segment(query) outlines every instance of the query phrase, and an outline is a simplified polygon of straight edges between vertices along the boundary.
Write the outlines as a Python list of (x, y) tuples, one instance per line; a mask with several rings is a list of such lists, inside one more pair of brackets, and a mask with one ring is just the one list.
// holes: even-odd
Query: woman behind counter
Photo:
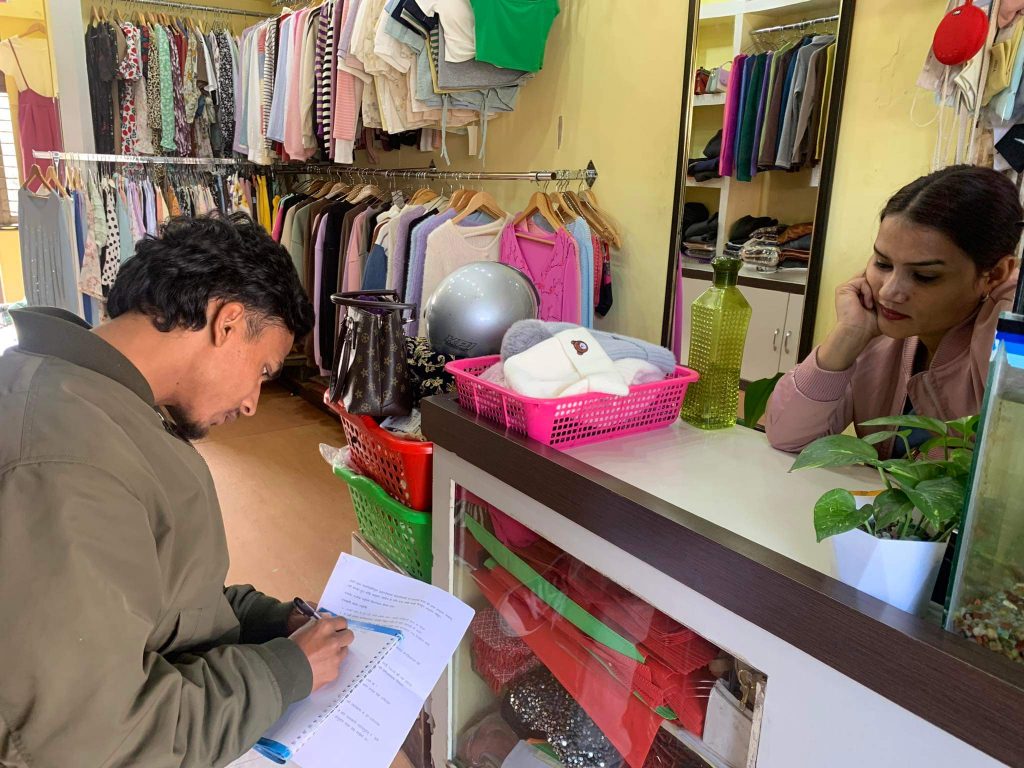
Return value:
[[(1006, 177), (992, 170), (971, 166), (953, 166), (915, 180), (894, 195), (883, 210), (873, 252), (864, 273), (839, 287), (836, 293), (837, 324), (822, 344), (779, 382), (767, 408), (767, 437), (774, 447), (795, 453), (820, 436), (841, 433), (853, 422), (859, 434), (877, 430), (860, 428), (859, 423), (883, 416), (915, 414), (948, 420), (976, 414), (981, 408), (998, 313), (1010, 309), (1016, 282), (1015, 255), (1024, 222), (1016, 188)], [(902, 455), (904, 444), (890, 442), (877, 446), (882, 457)], [(916, 448), (928, 435), (915, 433), (909, 439)]]

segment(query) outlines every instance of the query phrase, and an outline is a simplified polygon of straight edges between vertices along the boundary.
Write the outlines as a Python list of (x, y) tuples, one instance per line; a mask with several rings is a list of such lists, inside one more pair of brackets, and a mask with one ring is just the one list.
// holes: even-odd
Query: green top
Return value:
[(557, 0), (472, 0), (476, 29), (476, 59), (499, 67), (532, 72), (538, 71), (543, 67), (544, 50), (550, 29), (560, 10)]

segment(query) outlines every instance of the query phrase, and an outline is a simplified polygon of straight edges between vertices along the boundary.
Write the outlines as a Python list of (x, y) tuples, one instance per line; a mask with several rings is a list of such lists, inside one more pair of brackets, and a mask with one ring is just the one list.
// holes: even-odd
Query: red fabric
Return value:
[[(496, 567), (493, 571), (477, 570), (472, 574), (485, 596), (589, 715), (632, 768), (642, 768), (663, 720), (632, 694), (629, 688), (618, 683), (594, 660), (583, 650), (578, 638), (586, 638), (521, 586), (510, 591), (503, 584), (502, 569)], [(573, 638), (566, 628), (576, 631), (577, 638)], [(515, 580), (509, 574), (505, 578)]]
[(47, 151), (62, 151), (63, 146), (56, 99), (44, 96), (31, 89), (18, 91), (18, 102), (17, 109), (21, 149), (22, 170), (23, 178), (27, 178), (32, 164), (38, 164), (44, 173), (51, 164), (50, 159), (35, 159), (33, 155), (34, 150)]
[(477, 612), (470, 626), (473, 665), (475, 670), (495, 694), (500, 694), (508, 684), (527, 672), (540, 665), (540, 661), (525, 642), (516, 634), (508, 634), (510, 629), (494, 608)]
[(595, 616), (616, 629), (639, 645), (644, 653), (655, 656), (673, 670), (685, 674), (707, 665), (718, 655), (718, 648), (590, 567), (581, 563), (543, 539), (532, 545), (515, 549), (516, 553), (555, 586)]
[(668, 705), (677, 714), (682, 725), (695, 734), (702, 735), (707, 702), (706, 693), (709, 686), (706, 681), (714, 682), (715, 678), (706, 668), (707, 660), (697, 669), (684, 674), (666, 665), (653, 654), (648, 654), (645, 664), (635, 661), (602, 645), (580, 631), (517, 581), (514, 576), (500, 567), (490, 571), (495, 582), (501, 585), (507, 595), (515, 595), (530, 611), (531, 616), (546, 621), (565, 637), (567, 644), (580, 664), (587, 664), (598, 669), (597, 675), (609, 675), (623, 687), (640, 694), (649, 709)]

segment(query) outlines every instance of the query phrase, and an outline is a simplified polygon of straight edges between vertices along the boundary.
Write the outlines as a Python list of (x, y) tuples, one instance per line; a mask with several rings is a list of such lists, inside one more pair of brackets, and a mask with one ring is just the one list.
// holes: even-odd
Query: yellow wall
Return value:
[[(4, 301), (11, 302), (22, 299), (24, 295), (18, 234), (16, 229), (0, 229), (0, 279), (3, 285)], [(44, 19), (44, 6), (42, 0), (12, 0), (0, 6), (0, 40), (26, 32), (30, 25)], [(12, 116), (15, 112), (17, 103), (16, 90), (13, 79), (7, 78), (7, 89), (11, 99)]]
[[(625, 242), (614, 263), (615, 304), (603, 326), (652, 340), (660, 337), (666, 263), (669, 251), (686, 25), (686, 3), (678, 0), (651, 0), (640, 14), (635, 4), (612, 0), (564, 3), (549, 40), (544, 69), (524, 87), (516, 113), (495, 119), (489, 133), (486, 163), (467, 157), (464, 137), (450, 136), (452, 170), (514, 170), (582, 167), (592, 159), (601, 174), (594, 191), (619, 223)], [(817, 336), (821, 337), (834, 323), (831, 296), (836, 286), (861, 268), (869, 253), (880, 207), (897, 187), (928, 170), (934, 139), (933, 130), (914, 128), (910, 115), (916, 78), (941, 11), (932, 0), (860, 0), (857, 7), (833, 194), (833, 208), (826, 250)], [(510, 211), (522, 206), (532, 191), (532, 184), (491, 182), (488, 187)], [(393, 167), (425, 165), (432, 157), (408, 148), (380, 155), (382, 165)], [(257, 0), (222, 0), (222, 7), (268, 9), (268, 3)], [(0, 232), (0, 259), (5, 266), (18, 252)], [(929, 99), (922, 93), (918, 113), (928, 117)], [(559, 117), (562, 123), (561, 146), (558, 140)], [(92, 5), (83, 1), (85, 17)]]
[[(451, 170), (524, 170), (554, 168), (583, 168), (592, 159), (600, 174), (594, 189), (602, 205), (616, 220), (625, 241), (613, 264), (615, 303), (607, 319), (597, 324), (651, 340), (660, 339), (665, 277), (669, 250), (686, 27), (686, 3), (679, 0), (651, 0), (642, 7), (619, 0), (589, 0), (585, 2), (563, 2), (548, 43), (544, 69), (522, 89), (517, 111), (491, 122), (485, 163), (466, 157), (464, 137), (450, 137)], [(509, 210), (520, 210), (535, 188), (527, 183), (490, 182), (488, 187)], [(395, 167), (427, 165), (431, 156), (407, 148), (380, 156), (382, 165)], [(563, 126), (561, 147), (557, 146), (559, 117)]]
[[(655, 341), (660, 337), (666, 264), (669, 248), (686, 22), (686, 3), (659, 0), (639, 14), (636, 5), (608, 0), (565, 3), (549, 40), (545, 69), (523, 89), (518, 109), (491, 124), (485, 170), (583, 166), (592, 158), (601, 174), (595, 189), (603, 205), (616, 216), (626, 239), (614, 265), (615, 306), (602, 326)], [(910, 116), (916, 80), (942, 10), (931, 0), (861, 0), (857, 4), (825, 255), (816, 339), (820, 339), (834, 324), (832, 297), (836, 286), (864, 267), (876, 231), (878, 213), (890, 194), (908, 181), (928, 171), (934, 142), (933, 129), (915, 127)], [(520, 207), (531, 191), (529, 185), (492, 183), (489, 187), (510, 210)], [(411, 149), (381, 155), (382, 164), (391, 167), (425, 165), (430, 157)], [(452, 169), (480, 169), (479, 162), (465, 157), (465, 139), (451, 139)], [(917, 116), (927, 120), (932, 108), (928, 93), (921, 92)], [(695, 148), (700, 149), (712, 132), (695, 125)], [(564, 125), (562, 148), (555, 147), (559, 115)]]
[(935, 128), (916, 128), (910, 115), (915, 93), (919, 94), (915, 117), (920, 122), (926, 122), (936, 109), (930, 95), (914, 86), (945, 6), (932, 0), (858, 0), (843, 109), (816, 328), (816, 342), (821, 340), (835, 324), (833, 296), (835, 288), (865, 268), (877, 230), (878, 216), (891, 194), (908, 182), (929, 171), (935, 143)]

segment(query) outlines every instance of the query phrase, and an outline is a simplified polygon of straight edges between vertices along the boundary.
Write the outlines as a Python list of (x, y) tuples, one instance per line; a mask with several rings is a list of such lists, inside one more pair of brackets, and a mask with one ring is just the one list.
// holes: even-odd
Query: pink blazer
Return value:
[[(777, 449), (796, 453), (819, 437), (842, 433), (852, 422), (860, 436), (885, 428), (860, 428), (859, 423), (876, 418), (902, 414), (908, 393), (916, 414), (950, 420), (979, 413), (982, 405), (995, 330), (1000, 312), (1010, 310), (1017, 278), (1017, 271), (994, 291), (973, 316), (945, 335), (928, 370), (911, 375), (918, 339), (898, 340), (883, 336), (872, 341), (850, 369), (839, 372), (824, 371), (817, 364), (817, 349), (779, 381), (767, 408), (766, 428), (769, 441)], [(891, 456), (892, 440), (877, 446), (882, 457)]]

